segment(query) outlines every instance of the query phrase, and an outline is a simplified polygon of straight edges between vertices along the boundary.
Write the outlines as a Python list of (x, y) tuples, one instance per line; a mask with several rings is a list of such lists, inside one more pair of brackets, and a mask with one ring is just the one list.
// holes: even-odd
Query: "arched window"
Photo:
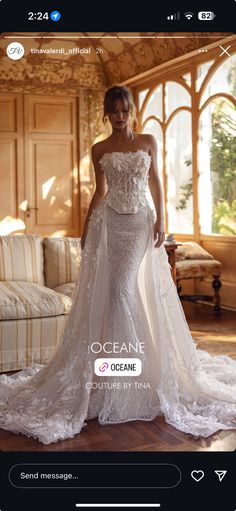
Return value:
[(199, 213), (200, 231), (204, 234), (211, 234), (236, 235), (236, 103), (235, 99), (236, 91), (236, 53), (218, 66), (212, 65), (206, 74), (199, 92), (200, 98), (199, 107), (199, 121), (198, 125), (199, 133), (198, 156), (199, 178), (198, 182), (199, 192)]
[(168, 66), (152, 75), (150, 84), (145, 77), (145, 83), (135, 87), (138, 109), (139, 126), (143, 132), (155, 134), (158, 144), (158, 163), (164, 191), (166, 224), (166, 231), (197, 239), (205, 236), (214, 235), (229, 236), (236, 235), (236, 82), (236, 48), (233, 44), (229, 53), (221, 52), (219, 44), (207, 53), (194, 56), (173, 66)]

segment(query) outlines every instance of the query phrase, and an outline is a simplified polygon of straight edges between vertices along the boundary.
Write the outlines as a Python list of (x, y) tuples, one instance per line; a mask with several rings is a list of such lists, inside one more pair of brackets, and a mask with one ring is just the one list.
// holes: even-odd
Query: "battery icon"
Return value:
[(210, 11), (201, 11), (199, 12), (198, 13), (198, 19), (202, 21), (206, 21), (213, 20), (216, 16), (214, 12)]

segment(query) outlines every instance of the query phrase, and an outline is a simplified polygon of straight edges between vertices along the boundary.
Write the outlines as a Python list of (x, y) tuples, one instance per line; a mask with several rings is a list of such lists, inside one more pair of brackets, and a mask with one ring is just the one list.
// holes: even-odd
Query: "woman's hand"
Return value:
[(156, 221), (154, 225), (154, 240), (158, 239), (154, 246), (157, 248), (162, 245), (162, 244), (165, 240), (165, 236), (164, 225), (162, 222), (158, 221)]

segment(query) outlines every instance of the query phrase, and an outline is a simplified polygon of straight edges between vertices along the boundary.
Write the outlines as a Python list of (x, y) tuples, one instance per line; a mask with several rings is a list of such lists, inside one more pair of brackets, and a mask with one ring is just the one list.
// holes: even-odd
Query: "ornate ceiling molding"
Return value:
[[(0, 90), (14, 92), (60, 94), (78, 94), (79, 88), (86, 88), (98, 90), (104, 90), (107, 86), (127, 80), (164, 63), (205, 46), (218, 39), (222, 39), (231, 34), (227, 33), (214, 33), (214, 40), (212, 33), (201, 33), (189, 34), (171, 33), (167, 34), (147, 33), (128, 34), (114, 33), (87, 34), (83, 33), (71, 34), (62, 34), (54, 33), (42, 34), (38, 33), (26, 34), (15, 33), (10, 34), (1, 34), (0, 47)], [(25, 49), (25, 56), (20, 61), (12, 61), (6, 55), (6, 48), (13, 36), (23, 44)]]

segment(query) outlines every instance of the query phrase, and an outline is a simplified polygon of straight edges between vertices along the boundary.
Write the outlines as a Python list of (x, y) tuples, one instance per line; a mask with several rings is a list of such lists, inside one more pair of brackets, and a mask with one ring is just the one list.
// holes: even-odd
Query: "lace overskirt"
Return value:
[[(46, 444), (72, 437), (80, 432), (88, 419), (98, 417), (100, 424), (112, 424), (134, 420), (149, 421), (160, 415), (164, 415), (166, 422), (182, 431), (197, 436), (207, 437), (218, 430), (236, 428), (236, 362), (225, 356), (212, 357), (207, 352), (197, 349), (188, 327), (183, 310), (172, 279), (165, 247), (154, 248), (153, 229), (155, 218), (153, 210), (148, 206), (133, 214), (121, 215), (103, 202), (92, 212), (86, 242), (83, 252), (79, 276), (74, 289), (71, 310), (57, 352), (46, 366), (35, 365), (12, 376), (2, 375), (0, 379), (0, 428), (31, 436)], [(94, 375), (94, 362), (97, 357), (106, 356), (103, 351), (98, 355), (91, 346), (104, 346), (105, 341), (117, 351), (109, 356), (140, 358), (142, 363), (142, 374), (137, 377), (98, 377)], [(129, 345), (128, 352), (123, 350)]]

